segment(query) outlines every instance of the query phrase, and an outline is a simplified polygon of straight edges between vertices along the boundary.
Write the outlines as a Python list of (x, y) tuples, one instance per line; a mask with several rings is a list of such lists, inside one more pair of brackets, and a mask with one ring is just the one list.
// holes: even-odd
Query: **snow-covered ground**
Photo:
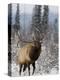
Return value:
[[(43, 44), (45, 45), (42, 45), (42, 49), (41, 54), (35, 64), (37, 65), (35, 65), (36, 67), (34, 74), (35, 75), (39, 75), (52, 74), (58, 74), (59, 72), (59, 70), (58, 65), (59, 67), (58, 62), (58, 45), (51, 42), (52, 43), (47, 42), (47, 45)], [(16, 61), (17, 47), (15, 43), (13, 46), (12, 44), (12, 61), (11, 68), (12, 76), (20, 76), (19, 73), (19, 65), (16, 65)], [(25, 72), (22, 71), (21, 76), (28, 76), (29, 74), (28, 75), (28, 70), (27, 67)], [(31, 64), (30, 67), (30, 75), (32, 75), (33, 68)]]

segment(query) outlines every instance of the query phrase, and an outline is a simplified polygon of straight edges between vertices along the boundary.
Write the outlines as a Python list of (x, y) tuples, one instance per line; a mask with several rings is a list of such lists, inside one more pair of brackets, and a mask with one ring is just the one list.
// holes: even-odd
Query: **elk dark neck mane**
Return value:
[(41, 43), (37, 41), (35, 41), (34, 44), (35, 45), (31, 47), (31, 51), (29, 57), (30, 55), (31, 60), (35, 61), (36, 60), (37, 60), (40, 54), (41, 50)]

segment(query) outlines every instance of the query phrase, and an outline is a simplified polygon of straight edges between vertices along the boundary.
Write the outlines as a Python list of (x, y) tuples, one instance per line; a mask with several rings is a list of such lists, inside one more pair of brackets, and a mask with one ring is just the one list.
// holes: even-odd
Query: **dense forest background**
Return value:
[[(8, 62), (10, 66), (11, 65), (10, 67), (8, 66), (9, 71), (12, 76), (19, 76), (18, 70), (19, 72), (19, 66), (16, 65), (16, 59), (17, 49), (20, 47), (24, 46), (27, 43), (24, 43), (20, 40), (31, 41), (32, 41), (34, 36), (34, 40), (37, 40), (44, 42), (42, 44), (42, 49), (41, 54), (39, 58), (36, 62), (36, 69), (34, 75), (45, 74), (59, 73), (58, 72), (59, 68), (58, 61), (58, 47), (59, 49), (58, 42), (58, 7), (54, 6), (40, 5), (32, 5), (20, 4), (22, 5), (18, 4), (9, 4), (8, 7), (8, 27), (9, 29), (7, 30), (11, 29), (10, 32), (8, 33), (11, 33), (10, 40), (8, 42), (8, 58), (9, 56), (8, 60), (9, 58)], [(23, 73), (22, 71), (22, 75), (28, 75), (27, 70)], [(32, 71), (32, 65), (31, 67), (31, 73)], [(11, 25), (11, 28), (10, 27)]]

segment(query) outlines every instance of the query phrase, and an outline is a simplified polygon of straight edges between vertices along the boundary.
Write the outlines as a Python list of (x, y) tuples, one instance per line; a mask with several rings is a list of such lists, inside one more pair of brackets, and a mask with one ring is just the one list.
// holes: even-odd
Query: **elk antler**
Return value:
[(40, 41), (43, 42), (42, 40), (48, 35), (46, 35), (47, 33), (46, 32), (42, 33), (44, 32), (41, 33), (39, 29), (40, 28), (34, 27), (36, 30), (36, 32), (37, 30), (40, 34), (39, 38), (40, 36)]

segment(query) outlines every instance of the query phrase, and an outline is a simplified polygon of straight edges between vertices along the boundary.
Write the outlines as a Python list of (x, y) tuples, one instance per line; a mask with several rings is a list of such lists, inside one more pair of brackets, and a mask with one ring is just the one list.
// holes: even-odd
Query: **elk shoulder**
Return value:
[(18, 65), (19, 63), (23, 64), (27, 63), (31, 61), (29, 55), (29, 54), (31, 50), (31, 45), (27, 45), (29, 44), (25, 45), (24, 47), (18, 49), (17, 54), (17, 61)]

